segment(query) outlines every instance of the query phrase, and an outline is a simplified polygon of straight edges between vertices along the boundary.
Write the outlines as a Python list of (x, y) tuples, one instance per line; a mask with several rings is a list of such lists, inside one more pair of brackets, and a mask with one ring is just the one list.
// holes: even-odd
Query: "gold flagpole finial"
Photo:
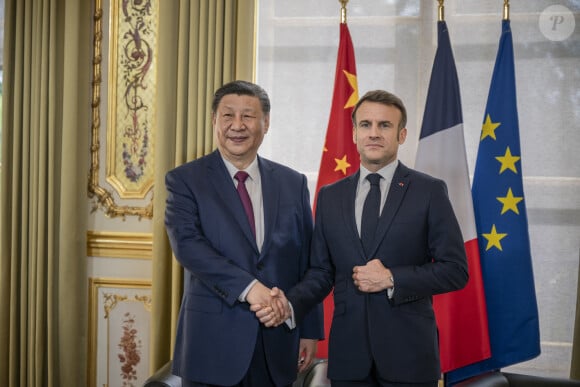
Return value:
[(438, 2), (438, 21), (444, 21), (444, 0), (437, 0)]
[(346, 5), (348, 2), (348, 0), (339, 0), (339, 1), (341, 4), (341, 23), (346, 24), (347, 20), (347, 12)]
[(503, 13), (503, 20), (509, 20), (509, 0), (504, 0)]

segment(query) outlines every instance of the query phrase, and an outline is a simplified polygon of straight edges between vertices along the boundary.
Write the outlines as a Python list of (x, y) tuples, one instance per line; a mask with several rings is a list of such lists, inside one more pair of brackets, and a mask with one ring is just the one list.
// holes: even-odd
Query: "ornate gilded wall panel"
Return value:
[[(128, 1), (110, 0), (105, 8), (102, 0), (95, 0), (94, 23), (91, 164), (89, 182), (89, 195), (95, 199), (93, 210), (100, 208), (110, 217), (133, 215), (140, 217), (153, 218), (152, 198), (148, 203), (145, 199), (153, 186), (154, 137), (156, 117), (156, 51), (158, 28), (158, 0)], [(101, 182), (99, 176), (102, 171), (100, 161), (104, 152), (106, 180)], [(103, 57), (108, 57), (107, 81), (103, 82)], [(104, 44), (103, 25), (108, 26), (108, 41)], [(107, 126), (103, 129), (101, 117), (105, 110)], [(101, 104), (103, 92), (107, 94), (106, 107)], [(135, 198), (126, 205), (119, 205), (116, 201), (124, 201)], [(106, 146), (103, 152), (100, 143), (105, 138)], [(108, 15), (108, 24), (105, 24), (105, 15)], [(107, 90), (102, 90), (103, 84), (107, 86)], [(137, 201), (144, 205), (133, 205)], [(104, 53), (103, 46), (109, 47)]]

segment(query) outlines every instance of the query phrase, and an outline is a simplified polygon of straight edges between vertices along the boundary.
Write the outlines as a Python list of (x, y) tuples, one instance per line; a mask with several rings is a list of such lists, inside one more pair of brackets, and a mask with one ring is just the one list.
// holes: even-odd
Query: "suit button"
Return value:
[(263, 263), (258, 263), (256, 266), (256, 267), (259, 271), (263, 270), (264, 266)]

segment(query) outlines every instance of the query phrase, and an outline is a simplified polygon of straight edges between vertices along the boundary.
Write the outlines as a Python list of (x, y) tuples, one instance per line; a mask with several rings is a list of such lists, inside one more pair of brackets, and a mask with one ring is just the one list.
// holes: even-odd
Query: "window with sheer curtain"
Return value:
[[(542, 355), (533, 360), (510, 367), (514, 371), (540, 375), (569, 377), (574, 325), (580, 242), (580, 131), (577, 126), (580, 121), (580, 34), (577, 27), (565, 40), (550, 39), (539, 26), (540, 15), (553, 1), (531, 0), (511, 2), (510, 18), (514, 44), (523, 174), (540, 322)], [(290, 166), (307, 175), (312, 197), (315, 186), (329, 117), (339, 36), (340, 2), (336, 0), (294, 0), (290, 1), (261, 1), (259, 7), (257, 82), (269, 92), (272, 102), (271, 126), (260, 151), (261, 155)], [(437, 42), (437, 2), (414, 0), (350, 0), (347, 6), (347, 21), (354, 46), (360, 95), (371, 89), (386, 89), (400, 96), (406, 104), (409, 114), (407, 142), (400, 148), (399, 159), (412, 168), (414, 163), (427, 89)], [(483, 116), (500, 36), (503, 0), (470, 1), (448, 0), (445, 4), (445, 14), (459, 75), (464, 119), (465, 141), (470, 172), (473, 174)], [(579, 18), (580, 2), (572, 0), (558, 2)]]

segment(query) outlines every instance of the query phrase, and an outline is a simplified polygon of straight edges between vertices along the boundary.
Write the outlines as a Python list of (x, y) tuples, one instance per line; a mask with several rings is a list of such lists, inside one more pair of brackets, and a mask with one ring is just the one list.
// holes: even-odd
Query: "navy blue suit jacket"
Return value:
[[(388, 196), (380, 218), (372, 254), (366, 258), (355, 223), (355, 196), (360, 172), (321, 189), (318, 195), (314, 233), (311, 252), (311, 267), (304, 281), (287, 294), (298, 319), (313, 305), (325, 297), (334, 285), (334, 312), (329, 341), (329, 379), (356, 380), (368, 375), (373, 361), (383, 378), (392, 381), (416, 383), (438, 380), (440, 376), (437, 330), (432, 303), (432, 295), (462, 288), (468, 280), (466, 257), (462, 235), (447, 195), (444, 182), (408, 168), (399, 162), (390, 186)], [(395, 281), (394, 296), (390, 299), (385, 291), (374, 293), (363, 293), (354, 286), (352, 276), (353, 267), (364, 263), (377, 257), (392, 273)]]
[[(300, 281), (307, 269), (312, 227), (312, 216), (306, 177), (284, 166), (258, 157), (262, 185), (265, 234), (260, 254), (234, 184), (218, 151), (208, 155), (176, 168), (165, 175), (168, 194), (165, 218), (166, 228), (175, 257), (185, 269), (186, 283), (178, 322), (172, 371), (184, 379), (210, 384), (231, 385), (240, 381), (247, 371), (253, 354), (259, 327), (259, 322), (247, 303), (238, 301), (238, 297), (254, 278), (269, 287), (277, 286), (286, 292)], [(276, 328), (265, 329), (263, 334), (265, 350), (271, 376), (277, 384), (290, 384), (296, 379), (299, 338), (319, 338), (323, 336), (321, 307), (316, 307), (304, 320), (298, 329), (290, 330), (284, 324)]]

